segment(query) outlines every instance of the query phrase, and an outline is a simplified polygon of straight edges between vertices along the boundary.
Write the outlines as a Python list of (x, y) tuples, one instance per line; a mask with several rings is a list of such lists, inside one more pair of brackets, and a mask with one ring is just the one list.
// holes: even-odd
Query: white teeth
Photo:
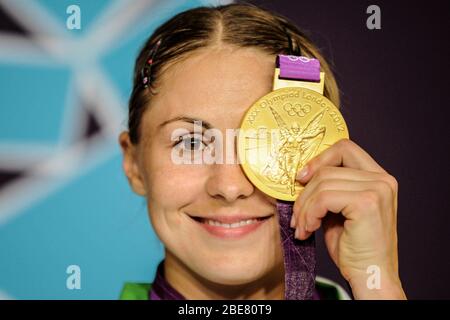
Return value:
[(213, 226), (218, 226), (228, 228), (235, 228), (247, 225), (253, 223), (258, 222), (258, 220), (256, 219), (241, 220), (241, 221), (230, 224), (226, 223), (222, 223), (218, 221), (207, 219), (205, 219), (205, 223), (206, 223)]

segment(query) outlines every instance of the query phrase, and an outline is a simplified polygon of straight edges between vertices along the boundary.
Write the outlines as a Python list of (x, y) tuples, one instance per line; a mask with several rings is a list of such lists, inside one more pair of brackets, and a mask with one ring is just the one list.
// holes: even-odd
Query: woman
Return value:
[[(210, 142), (194, 131), (195, 121), (201, 121), (202, 130), (213, 128), (222, 131), (238, 128), (245, 112), (257, 99), (271, 91), (275, 56), (281, 53), (302, 55), (318, 59), (326, 76), (324, 95), (339, 107), (339, 91), (329, 66), (317, 49), (300, 30), (285, 18), (251, 5), (233, 4), (211, 8), (197, 8), (180, 13), (159, 27), (148, 40), (136, 60), (134, 86), (129, 105), (129, 131), (121, 133), (119, 140), (124, 155), (123, 168), (134, 192), (145, 197), (152, 226), (165, 247), (165, 260), (160, 263), (153, 286), (129, 285), (124, 290), (123, 298), (147, 298), (147, 288), (151, 299), (284, 299), (284, 272), (283, 257), (276, 211), (276, 201), (255, 188), (245, 176), (239, 164), (175, 164), (171, 156), (174, 151), (193, 152), (206, 150)], [(297, 177), (306, 187), (295, 202), (291, 224), (298, 239), (305, 240), (322, 225), (329, 254), (350, 286), (355, 299), (405, 299), (398, 272), (396, 224), (397, 196), (397, 182), (362, 149), (351, 140), (341, 140), (310, 161)], [(368, 287), (367, 266), (376, 266), (381, 278), (381, 287), (374, 290)], [(206, 231), (208, 225), (215, 225), (222, 237)], [(253, 226), (244, 228), (230, 228), (230, 224), (240, 222)], [(318, 284), (316, 296), (323, 297), (325, 287)], [(178, 136), (172, 136), (180, 128), (188, 133)]]

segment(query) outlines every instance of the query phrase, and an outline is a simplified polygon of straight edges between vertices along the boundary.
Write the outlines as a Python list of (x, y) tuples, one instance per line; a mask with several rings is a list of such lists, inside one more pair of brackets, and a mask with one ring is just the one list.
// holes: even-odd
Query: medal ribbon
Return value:
[(280, 73), (279, 77), (281, 78), (306, 81), (319, 82), (320, 80), (320, 62), (319, 60), (302, 56), (282, 55), (277, 55), (277, 65), (280, 69)]
[[(313, 234), (308, 239), (303, 241), (299, 240), (294, 237), (295, 230), (290, 227), (290, 222), (293, 210), (293, 202), (277, 200), (277, 207), (284, 258), (285, 276), (285, 300), (312, 300), (315, 288), (316, 262), (315, 239)], [(305, 81), (320, 81), (320, 62), (316, 59), (307, 58), (302, 56), (282, 55), (278, 55), (277, 60), (277, 65), (280, 69), (280, 78), (284, 78)]]

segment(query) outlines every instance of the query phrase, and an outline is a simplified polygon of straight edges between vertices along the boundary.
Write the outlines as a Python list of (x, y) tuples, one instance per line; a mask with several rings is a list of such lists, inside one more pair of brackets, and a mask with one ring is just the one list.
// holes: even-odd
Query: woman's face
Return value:
[[(248, 283), (260, 279), (282, 265), (282, 255), (275, 201), (255, 188), (245, 176), (239, 164), (178, 164), (173, 161), (172, 154), (173, 150), (189, 152), (189, 147), (199, 150), (209, 143), (196, 132), (194, 136), (194, 125), (191, 121), (195, 119), (222, 132), (226, 141), (226, 129), (237, 129), (247, 109), (260, 97), (271, 91), (275, 58), (255, 49), (238, 49), (225, 46), (204, 49), (170, 67), (165, 73), (151, 106), (144, 114), (141, 123), (141, 139), (138, 145), (126, 150), (124, 167), (133, 189), (146, 197), (151, 221), (157, 235), (164, 244), (168, 254), (174, 256), (196, 274), (214, 283), (235, 285)], [(230, 224), (250, 220), (250, 224), (235, 226), (217, 225), (217, 221)], [(179, 128), (184, 129), (184, 134), (172, 135)], [(184, 140), (174, 147), (174, 138)]]

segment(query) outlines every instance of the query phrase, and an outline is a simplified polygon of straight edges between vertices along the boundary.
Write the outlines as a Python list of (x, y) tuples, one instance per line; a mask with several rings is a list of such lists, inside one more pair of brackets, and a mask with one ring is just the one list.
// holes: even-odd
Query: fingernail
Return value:
[(295, 221), (296, 223), (295, 217), (296, 216), (292, 215), (290, 223), (290, 227), (293, 228), (295, 228)]
[(305, 224), (304, 228), (307, 233), (308, 231), (308, 227), (306, 221)]
[(299, 229), (298, 227), (295, 231), (295, 238), (299, 239), (299, 234), (300, 236), (299, 232), (300, 234)]
[(304, 167), (303, 167), (301, 171), (299, 173), (297, 177), (299, 178), (297, 179), (301, 179), (305, 177), (308, 173), (308, 167), (306, 166)]

